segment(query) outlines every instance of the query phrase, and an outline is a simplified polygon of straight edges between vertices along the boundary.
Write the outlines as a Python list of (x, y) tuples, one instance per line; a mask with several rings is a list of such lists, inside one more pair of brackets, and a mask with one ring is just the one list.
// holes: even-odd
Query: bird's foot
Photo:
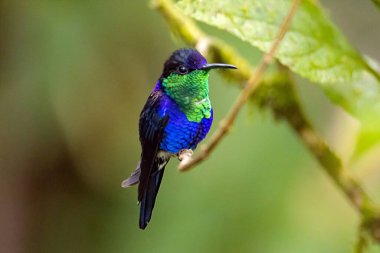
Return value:
[(186, 160), (191, 159), (191, 158), (193, 154), (193, 150), (189, 149), (183, 149), (179, 151), (177, 155), (179, 160), (179, 161), (184, 162)]

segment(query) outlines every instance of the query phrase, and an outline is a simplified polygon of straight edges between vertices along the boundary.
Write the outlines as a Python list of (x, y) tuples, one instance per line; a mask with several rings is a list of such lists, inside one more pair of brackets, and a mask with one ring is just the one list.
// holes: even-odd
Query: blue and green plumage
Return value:
[(208, 64), (204, 57), (194, 49), (179, 49), (173, 53), (165, 63), (163, 72), (147, 101), (140, 115), (139, 128), (140, 140), (142, 148), (141, 160), (136, 169), (128, 179), (123, 182), (122, 187), (128, 187), (139, 182), (138, 193), (138, 200), (140, 204), (140, 217), (139, 225), (143, 230), (150, 220), (157, 195), (166, 165), (170, 158), (185, 149), (195, 149), (200, 141), (204, 139), (210, 129), (213, 118), (213, 110), (209, 99), (208, 82), (209, 70), (215, 68), (236, 68), (227, 64)]

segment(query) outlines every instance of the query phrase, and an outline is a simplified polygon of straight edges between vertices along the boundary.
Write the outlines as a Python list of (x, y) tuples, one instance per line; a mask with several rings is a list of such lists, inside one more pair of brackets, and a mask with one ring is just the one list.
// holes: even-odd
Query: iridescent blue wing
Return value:
[(141, 204), (140, 209), (140, 228), (145, 228), (150, 219), (163, 174), (165, 165), (167, 161), (162, 161), (157, 156), (158, 151), (159, 153), (160, 144), (164, 136), (164, 131), (169, 119), (168, 115), (161, 116), (159, 112), (162, 106), (164, 106), (162, 102), (165, 95), (160, 91), (154, 91), (149, 97), (140, 115), (139, 128), (141, 146), (142, 146), (141, 162), (140, 166), (141, 172), (139, 179), (138, 194), (138, 200)]

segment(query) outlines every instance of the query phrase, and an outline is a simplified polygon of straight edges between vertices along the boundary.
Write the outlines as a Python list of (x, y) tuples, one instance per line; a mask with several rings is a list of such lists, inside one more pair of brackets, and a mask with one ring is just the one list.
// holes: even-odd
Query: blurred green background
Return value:
[[(136, 204), (136, 188), (122, 189), (119, 184), (134, 170), (140, 154), (137, 127), (140, 110), (161, 72), (163, 63), (172, 51), (184, 45), (179, 40), (173, 40), (165, 23), (158, 13), (150, 9), (147, 1), (50, 1), (0, 1), (0, 248), (0, 252), (200, 252), (316, 252), (350, 252), (356, 237), (357, 216), (354, 210), (321, 169), (286, 123), (275, 122), (269, 112), (260, 112), (252, 107), (243, 111), (230, 135), (223, 141), (208, 160), (189, 173), (180, 174), (176, 171), (177, 161), (170, 162), (162, 184), (152, 221), (144, 232), (138, 229), (138, 208)], [(340, 109), (332, 105), (317, 88), (304, 80), (298, 79), (297, 88), (306, 111), (319, 132), (348, 163), (359, 124)], [(345, 0), (337, 1), (324, 0), (325, 8), (358, 50), (380, 61), (380, 14), (370, 1)], [(375, 147), (366, 157), (354, 163), (353, 170), (376, 200), (380, 202), (380, 147)], [(222, 119), (239, 90), (214, 73), (211, 77), (210, 86), (216, 121)], [(205, 30), (221, 37), (235, 46), (255, 64), (260, 53), (226, 34), (202, 25)], [(371, 252), (380, 252), (379, 247), (371, 246)]]

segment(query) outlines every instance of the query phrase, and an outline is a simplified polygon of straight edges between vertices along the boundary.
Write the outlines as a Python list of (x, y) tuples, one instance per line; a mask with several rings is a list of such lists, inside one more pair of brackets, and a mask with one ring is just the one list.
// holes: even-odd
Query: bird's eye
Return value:
[(182, 65), (177, 68), (178, 73), (184, 75), (182, 74), (187, 74), (189, 70), (184, 66)]

